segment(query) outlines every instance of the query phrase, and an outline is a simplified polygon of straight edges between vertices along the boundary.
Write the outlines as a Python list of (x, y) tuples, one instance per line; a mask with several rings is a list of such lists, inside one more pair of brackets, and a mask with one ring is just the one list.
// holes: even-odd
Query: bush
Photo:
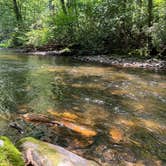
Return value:
[(50, 39), (50, 30), (47, 28), (41, 28), (43, 29), (38, 29), (32, 30), (26, 33), (27, 40), (26, 44), (28, 45), (32, 45), (36, 47), (44, 45), (48, 43)]

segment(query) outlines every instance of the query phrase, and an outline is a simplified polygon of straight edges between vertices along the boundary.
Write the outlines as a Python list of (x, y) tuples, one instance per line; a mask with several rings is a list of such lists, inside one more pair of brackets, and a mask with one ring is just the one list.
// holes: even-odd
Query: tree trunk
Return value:
[(73, 13), (74, 11), (77, 16), (78, 14), (77, 8), (77, 4), (76, 0), (68, 0), (67, 3), (67, 5), (66, 5), (69, 11), (70, 7), (72, 11), (73, 9)]
[(151, 27), (152, 26), (153, 16), (153, 0), (148, 0), (148, 26)]
[(67, 14), (66, 6), (64, 0), (60, 0), (63, 12), (66, 14)]
[[(153, 16), (153, 0), (148, 0), (148, 26), (151, 27), (152, 26)], [(152, 38), (150, 34), (148, 37), (148, 47), (151, 55), (151, 51), (153, 47), (152, 42)]]
[(17, 0), (13, 0), (14, 11), (16, 16), (16, 19), (18, 23), (22, 22), (22, 16), (19, 9), (18, 5)]
[(52, 11), (54, 10), (53, 0), (49, 0), (48, 2), (49, 10)]

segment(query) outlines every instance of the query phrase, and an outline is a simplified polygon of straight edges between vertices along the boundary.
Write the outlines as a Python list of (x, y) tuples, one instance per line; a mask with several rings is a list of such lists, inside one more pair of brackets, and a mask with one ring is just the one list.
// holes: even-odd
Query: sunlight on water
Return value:
[[(95, 160), (102, 164), (127, 165), (159, 165), (164, 165), (166, 157), (166, 124), (165, 120), (166, 102), (166, 75), (163, 73), (158, 73), (142, 70), (122, 69), (118, 68), (97, 66), (88, 64), (79, 64), (67, 58), (41, 57), (23, 56), (15, 54), (13, 56), (11, 52), (4, 52), (0, 57), (0, 134), (9, 136), (14, 142), (25, 136), (30, 136), (63, 146), (78, 154)], [(40, 119), (32, 119), (40, 122), (36, 123), (28, 122), (20, 117), (30, 116), (31, 113), (40, 115)], [(46, 121), (44, 115), (61, 124), (60, 126), (50, 126), (40, 121)], [(16, 130), (10, 127), (10, 122), (17, 122), (23, 130), (25, 134), (21, 134)]]

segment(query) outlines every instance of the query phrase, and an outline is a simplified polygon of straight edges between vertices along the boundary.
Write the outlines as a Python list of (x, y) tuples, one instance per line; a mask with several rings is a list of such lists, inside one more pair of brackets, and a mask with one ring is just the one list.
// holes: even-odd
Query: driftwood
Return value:
[(25, 121), (37, 123), (45, 123), (54, 124), (56, 123), (52, 121), (54, 120), (44, 115), (40, 114), (36, 114), (30, 113), (32, 114), (25, 114), (20, 117), (23, 118)]
[(67, 56), (71, 55), (71, 51), (68, 49), (64, 49), (59, 51), (58, 50), (50, 51), (42, 51), (30, 52), (27, 54), (31, 55), (35, 55), (46, 56)]
[(20, 134), (23, 134), (24, 133), (23, 129), (19, 124), (15, 122), (11, 122), (10, 124), (9, 122), (9, 127), (10, 127), (17, 130)]
[(83, 136), (90, 137), (94, 136), (98, 133), (92, 129), (89, 128), (85, 126), (77, 125), (79, 124), (74, 124), (74, 123), (63, 120), (63, 121), (60, 122), (60, 125), (62, 125), (74, 131), (83, 135)]
[(25, 114), (21, 117), (26, 121), (36, 123), (40, 123), (47, 124), (52, 126), (56, 125), (54, 126), (62, 126), (72, 130), (73, 131), (74, 131), (86, 137), (92, 137), (98, 134), (97, 133), (97, 132), (89, 127), (88, 127), (84, 125), (75, 124), (75, 123), (65, 120), (61, 119), (53, 119), (41, 114)]

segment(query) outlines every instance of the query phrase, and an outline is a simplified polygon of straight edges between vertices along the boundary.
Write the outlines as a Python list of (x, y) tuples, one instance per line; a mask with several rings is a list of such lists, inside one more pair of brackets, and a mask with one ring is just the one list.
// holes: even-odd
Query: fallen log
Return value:
[(76, 132), (81, 134), (82, 135), (86, 137), (92, 137), (98, 134), (97, 133), (97, 132), (92, 129), (89, 128), (85, 126), (77, 125), (79, 124), (74, 124), (74, 123), (63, 120), (60, 122), (60, 125), (62, 125)]
[(40, 114), (26, 113), (28, 114), (24, 114), (20, 117), (22, 118), (26, 121), (30, 122), (39, 123), (47, 123), (54, 124), (53, 119), (50, 118), (44, 115)]
[(52, 125), (61, 126), (65, 127), (86, 137), (92, 137), (98, 134), (97, 133), (97, 132), (89, 127), (88, 127), (84, 125), (75, 124), (75, 123), (65, 120), (61, 119), (53, 119), (41, 114), (26, 114), (22, 115), (22, 118), (26, 121), (36, 123), (50, 124), (52, 127)]
[(48, 109), (47, 112), (51, 115), (57, 119), (57, 118), (60, 119), (66, 120), (71, 122), (75, 122), (77, 119), (77, 121), (80, 120), (78, 116), (75, 114), (68, 112), (58, 113), (60, 112), (55, 111), (52, 109)]
[(32, 55), (47, 56), (70, 56), (72, 53), (70, 49), (68, 48), (67, 48), (60, 50), (46, 51), (42, 51), (28, 52), (28, 55)]

